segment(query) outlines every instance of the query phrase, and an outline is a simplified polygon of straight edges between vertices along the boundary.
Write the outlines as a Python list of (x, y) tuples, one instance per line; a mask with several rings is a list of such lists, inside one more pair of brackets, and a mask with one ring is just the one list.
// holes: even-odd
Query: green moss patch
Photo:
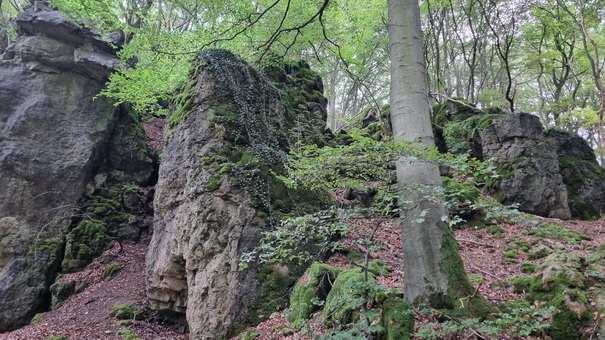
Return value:
[(414, 330), (414, 315), (411, 305), (400, 298), (389, 298), (386, 302), (382, 304), (382, 315), (381, 324), (384, 329), (384, 333), (381, 339), (388, 340), (404, 340), (411, 339), (411, 335)]
[(595, 206), (590, 202), (580, 197), (580, 193), (585, 190), (587, 185), (592, 185), (594, 181), (605, 177), (605, 170), (599, 166), (596, 161), (590, 161), (581, 159), (566, 155), (559, 156), (559, 164), (564, 183), (567, 189), (570, 202), (570, 209), (573, 217), (586, 220), (599, 218), (599, 207)]
[(457, 315), (479, 317), (486, 317), (494, 311), (488, 301), (481, 294), (476, 294), (475, 289), (471, 284), (467, 275), (464, 270), (462, 260), (458, 251), (458, 245), (451, 231), (447, 231), (444, 235), (441, 247), (441, 255), (443, 260), (440, 264), (440, 269), (446, 273), (448, 282), (448, 298), (447, 300), (442, 297), (436, 297), (431, 301), (430, 305), (451, 310), (452, 314)]
[(125, 340), (143, 340), (143, 339), (136, 337), (136, 336), (131, 330), (127, 329), (122, 329), (117, 331), (118, 335), (119, 335)]
[(34, 324), (42, 320), (46, 315), (46, 313), (36, 313), (32, 319), (31, 318), (30, 324)]
[(520, 266), (520, 268), (523, 273), (530, 274), (536, 272), (537, 268), (537, 265), (532, 263), (521, 263)]
[(140, 314), (134, 306), (129, 304), (117, 304), (112, 307), (110, 314), (110, 316), (114, 317), (119, 320), (123, 320), (134, 319), (141, 316)]
[(513, 293), (526, 293), (528, 302), (532, 303), (540, 301), (548, 306), (554, 306), (557, 310), (553, 317), (548, 333), (553, 339), (576, 339), (581, 337), (577, 329), (581, 329), (582, 323), (590, 319), (588, 299), (584, 291), (586, 280), (582, 271), (585, 264), (583, 258), (574, 253), (554, 253), (547, 256), (537, 267), (533, 276), (525, 276), (513, 278)]
[(297, 282), (291, 294), (289, 311), (287, 319), (294, 324), (308, 318), (319, 306), (326, 298), (332, 288), (332, 284), (341, 270), (323, 263), (313, 263), (301, 278)]
[(362, 268), (355, 267), (343, 270), (337, 277), (333, 284), (332, 288), (328, 295), (324, 306), (323, 313), (325, 318), (335, 324), (345, 325), (352, 321), (354, 316), (354, 312), (369, 298), (366, 294), (365, 287), (376, 283), (373, 273), (365, 273)]
[(110, 279), (122, 269), (122, 266), (118, 264), (114, 264), (106, 267), (103, 272), (103, 278), (107, 280), (108, 279)]
[(82, 219), (76, 223), (67, 235), (67, 244), (64, 257), (62, 263), (62, 268), (63, 272), (72, 272), (82, 268), (107, 249), (112, 245), (112, 240), (117, 238), (119, 229), (127, 225), (129, 218), (126, 207), (122, 204), (124, 192), (128, 188), (103, 189), (97, 192), (82, 215)]

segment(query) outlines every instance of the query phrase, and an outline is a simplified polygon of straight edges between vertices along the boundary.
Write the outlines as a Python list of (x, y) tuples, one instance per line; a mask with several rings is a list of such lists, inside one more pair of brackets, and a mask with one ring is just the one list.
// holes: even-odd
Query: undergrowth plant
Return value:
[[(516, 207), (504, 207), (495, 200), (482, 194), (480, 187), (496, 177), (493, 166), (465, 155), (440, 154), (436, 149), (422, 147), (412, 142), (399, 142), (392, 139), (377, 141), (353, 132), (351, 142), (346, 145), (330, 147), (319, 147), (315, 145), (298, 146), (286, 163), (287, 176), (275, 176), (291, 188), (324, 189), (335, 191), (344, 187), (364, 188), (371, 182), (375, 194), (369, 206), (353, 206), (346, 209), (341, 207), (301, 216), (291, 216), (283, 219), (278, 227), (265, 232), (259, 246), (242, 256), (240, 263), (241, 271), (257, 260), (261, 264), (305, 262), (316, 260), (329, 253), (341, 250), (340, 238), (352, 229), (346, 222), (355, 219), (366, 219), (374, 221), (374, 227), (358, 240), (365, 249), (364, 260), (356, 264), (363, 275), (363, 279), (350, 283), (347, 296), (337, 297), (343, 301), (323, 316), (323, 320), (332, 327), (322, 339), (361, 339), (376, 338), (385, 328), (378, 323), (381, 314), (380, 301), (390, 293), (387, 288), (376, 283), (370, 272), (369, 254), (379, 247), (373, 237), (384, 220), (399, 216), (398, 193), (402, 190), (414, 190), (422, 193), (424, 199), (446, 205), (454, 214), (441, 218), (452, 227), (463, 222), (462, 213), (478, 209), (486, 211), (485, 218), (499, 222), (521, 216)], [(487, 334), (502, 332), (533, 332), (542, 328), (519, 316), (520, 311), (516, 314), (503, 314), (499, 320), (502, 324), (474, 319), (448, 322), (441, 326), (427, 324), (419, 332), (430, 338), (428, 334), (448, 334), (457, 331), (456, 327), (478, 329)], [(450, 188), (415, 185), (404, 188), (397, 187), (393, 179), (395, 162), (412, 162), (419, 159), (427, 159), (440, 168), (450, 182), (456, 183)], [(353, 317), (339, 317), (340, 323), (331, 323), (331, 313), (353, 313)], [(421, 223), (426, 212), (421, 212), (414, 222)], [(322, 301), (316, 301), (317, 305), (327, 308)], [(297, 325), (304, 330), (306, 325)]]
[[(259, 247), (242, 256), (240, 268), (245, 269), (250, 262), (270, 263), (284, 261), (296, 261), (303, 262), (317, 256), (338, 249), (338, 239), (349, 230), (343, 221), (355, 218), (381, 219), (397, 217), (399, 213), (397, 201), (399, 190), (412, 190), (424, 193), (424, 198), (444, 205), (453, 210), (491, 208), (497, 206), (497, 202), (481, 196), (478, 187), (496, 176), (492, 165), (464, 155), (442, 154), (436, 149), (423, 147), (413, 142), (403, 142), (388, 138), (378, 141), (351, 130), (351, 142), (346, 145), (327, 147), (320, 147), (316, 145), (300, 145), (293, 151), (285, 165), (287, 175), (274, 174), (277, 179), (283, 181), (289, 188), (324, 189), (333, 191), (345, 187), (364, 187), (370, 182), (375, 183), (376, 191), (371, 207), (328, 210), (304, 216), (296, 216), (296, 211), (289, 217), (284, 217), (277, 228), (265, 232)], [(415, 185), (405, 188), (398, 188), (392, 179), (394, 174), (395, 162), (413, 162), (419, 159), (427, 159), (447, 172), (447, 178), (453, 183), (464, 184), (464, 192), (454, 190), (449, 192), (440, 186), (434, 187)], [(464, 221), (460, 216), (453, 215), (441, 217), (452, 226)], [(426, 212), (421, 212), (415, 221), (421, 223)]]
[(435, 316), (436, 311), (428, 308), (422, 308), (417, 311), (417, 318), (430, 321), (419, 324), (419, 327), (414, 336), (427, 340), (436, 340), (448, 338), (470, 338), (491, 339), (515, 339), (521, 337), (540, 334), (550, 326), (550, 319), (555, 311), (555, 307), (544, 307), (535, 305), (530, 307), (517, 307), (507, 312), (501, 313), (491, 319), (482, 320), (475, 318), (471, 318), (459, 320), (450, 318), (446, 320), (438, 320)]

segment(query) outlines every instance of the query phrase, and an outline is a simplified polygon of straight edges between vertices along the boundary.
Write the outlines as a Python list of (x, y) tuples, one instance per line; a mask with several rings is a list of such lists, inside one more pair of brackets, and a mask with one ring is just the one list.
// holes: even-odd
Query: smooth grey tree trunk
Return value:
[[(445, 206), (428, 201), (416, 190), (405, 189), (418, 184), (433, 187), (441, 185), (440, 173), (436, 165), (426, 160), (420, 160), (409, 164), (397, 162), (397, 177), (401, 192), (399, 200), (401, 206), (404, 260), (404, 285), (405, 299), (410, 302), (420, 302), (446, 307), (451, 298), (448, 294), (449, 282), (452, 271), (464, 274), (464, 269), (456, 248), (452, 233), (447, 225), (440, 219), (447, 214)], [(427, 91), (418, 0), (388, 0), (388, 31), (390, 43), (391, 77), (390, 98), (393, 133), (397, 140), (418, 140), (420, 145), (429, 146), (433, 145), (434, 141), (429, 112), (430, 108)], [(415, 222), (423, 211), (427, 211), (422, 223)], [(467, 281), (466, 275), (454, 275)], [(461, 286), (468, 286), (463, 281)], [(407, 205), (404, 201), (412, 202)]]

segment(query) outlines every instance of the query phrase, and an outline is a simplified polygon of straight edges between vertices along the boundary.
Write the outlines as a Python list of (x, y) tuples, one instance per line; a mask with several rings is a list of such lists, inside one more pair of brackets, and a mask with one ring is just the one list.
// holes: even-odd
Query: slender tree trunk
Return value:
[[(402, 210), (401, 226), (403, 234), (404, 264), (404, 296), (407, 301), (427, 303), (435, 307), (460, 308), (453, 303), (459, 298), (471, 297), (474, 291), (468, 280), (451, 231), (441, 218), (447, 214), (445, 206), (427, 200), (416, 190), (408, 190), (415, 185), (436, 187), (441, 185), (439, 170), (432, 162), (420, 160), (407, 164), (397, 162), (397, 176), (401, 191), (399, 199)], [(388, 32), (390, 43), (391, 73), (390, 104), (394, 138), (401, 140), (419, 140), (422, 145), (429, 147), (434, 141), (429, 114), (429, 104), (427, 92), (418, 0), (388, 0)], [(423, 215), (424, 222), (414, 221)]]

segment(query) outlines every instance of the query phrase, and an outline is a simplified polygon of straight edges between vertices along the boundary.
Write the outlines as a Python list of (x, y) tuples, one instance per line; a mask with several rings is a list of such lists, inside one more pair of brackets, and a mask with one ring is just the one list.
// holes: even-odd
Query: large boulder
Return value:
[[(147, 293), (153, 308), (166, 312), (186, 314), (192, 338), (199, 339), (213, 339), (223, 337), (231, 326), (242, 318), (248, 305), (258, 294), (259, 283), (249, 271), (238, 271), (239, 259), (243, 252), (252, 250), (258, 240), (263, 219), (255, 218), (257, 212), (251, 203), (251, 195), (241, 186), (229, 178), (229, 173), (213, 167), (212, 160), (225, 152), (230, 138), (234, 143), (249, 144), (259, 140), (255, 154), (250, 153), (246, 156), (251, 163), (261, 154), (271, 154), (280, 158), (279, 139), (262, 139), (260, 122), (270, 123), (264, 129), (279, 131), (284, 107), (276, 100), (278, 92), (256, 71), (227, 51), (209, 50), (199, 55), (197, 65), (189, 86), (183, 90), (188, 98), (182, 111), (175, 112), (169, 121), (174, 125), (168, 135), (159, 174), (154, 205), (155, 214), (153, 235), (147, 255)], [(238, 120), (239, 114), (243, 123), (250, 122), (250, 131), (242, 124), (240, 128), (225, 132), (225, 119)], [(245, 95), (254, 102), (248, 112)], [(230, 89), (229, 79), (240, 83)], [(244, 96), (234, 93), (239, 89)], [(264, 120), (273, 115), (273, 120)]]
[(560, 173), (557, 151), (557, 144), (552, 140), (546, 137), (538, 117), (524, 113), (508, 114), (495, 122), (487, 129), (478, 131), (482, 155), (486, 159), (493, 159), (499, 168), (500, 178), (495, 185), (494, 190), (498, 192), (504, 203), (518, 203), (521, 210), (542, 216), (566, 219), (571, 217), (568, 201), (567, 189)]
[(491, 183), (490, 188), (495, 197), (506, 204), (517, 203), (520, 210), (542, 216), (567, 219), (572, 217), (586, 219), (596, 218), (605, 208), (605, 170), (599, 166), (593, 150), (583, 138), (574, 133), (553, 129), (545, 131), (537, 116), (524, 113), (506, 114), (495, 107), (484, 111), (476, 109), (471, 105), (459, 102), (439, 104), (433, 108), (433, 125), (440, 150), (455, 153), (468, 153), (482, 160), (493, 159), (499, 178)]
[(547, 132), (547, 136), (556, 141), (560, 171), (568, 191), (569, 201), (569, 205), (573, 218), (590, 219), (598, 218), (605, 210), (605, 169), (602, 168), (597, 161), (594, 151), (584, 139), (577, 134), (561, 130), (552, 129)]
[[(297, 121), (280, 100), (280, 90), (271, 84), (265, 76), (229, 52), (222, 50), (204, 50), (198, 56), (189, 80), (176, 97), (173, 112), (168, 119), (169, 129), (156, 187), (154, 229), (147, 256), (147, 291), (152, 307), (172, 316), (185, 314), (192, 339), (214, 339), (226, 337), (237, 323), (256, 322), (267, 313), (252, 309), (268, 307), (269, 313), (281, 306), (272, 298), (279, 289), (284, 297), (289, 286), (296, 281), (285, 278), (292, 271), (265, 268), (255, 276), (253, 270), (238, 271), (240, 256), (256, 247), (262, 231), (276, 223), (278, 213), (303, 208), (305, 204), (316, 209), (321, 205), (321, 198), (308, 191), (289, 189), (273, 175), (283, 170), (283, 163), (292, 142), (306, 138), (290, 130)], [(322, 111), (305, 111), (309, 122), (316, 121), (312, 116)], [(263, 286), (268, 282), (275, 282), (274, 287)], [(297, 100), (309, 102), (309, 98), (302, 97)]]
[[(0, 66), (0, 191), (0, 331), (7, 331), (29, 323), (30, 318), (36, 313), (49, 308), (51, 295), (48, 289), (60, 268), (63, 258), (67, 234), (73, 227), (74, 219), (82, 210), (82, 199), (93, 194), (95, 186), (94, 178), (98, 171), (105, 169), (109, 172), (107, 159), (111, 137), (122, 134), (117, 127), (120, 120), (128, 116), (108, 98), (97, 97), (110, 73), (119, 64), (111, 45), (102, 41), (97, 34), (64, 20), (60, 13), (47, 7), (44, 2), (36, 2), (27, 11), (19, 15), (16, 23), (17, 29), (22, 35), (16, 44), (7, 49)], [(88, 240), (80, 239), (84, 245)]]

